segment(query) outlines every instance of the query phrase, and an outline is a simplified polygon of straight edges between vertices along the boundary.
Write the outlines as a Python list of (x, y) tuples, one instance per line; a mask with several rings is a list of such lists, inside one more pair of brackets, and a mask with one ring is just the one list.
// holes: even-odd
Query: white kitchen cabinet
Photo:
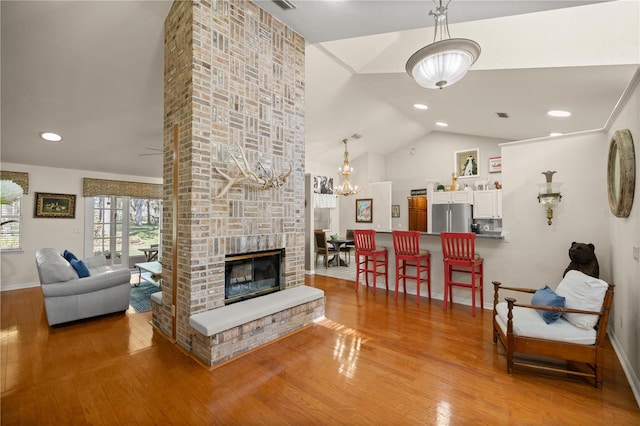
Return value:
[(437, 192), (434, 192), (432, 198), (432, 204), (440, 204), (461, 203), (474, 204), (473, 191), (441, 191)]
[(481, 191), (474, 191), (474, 213), (473, 215), (474, 219), (498, 219), (502, 218), (502, 190), (483, 190)]

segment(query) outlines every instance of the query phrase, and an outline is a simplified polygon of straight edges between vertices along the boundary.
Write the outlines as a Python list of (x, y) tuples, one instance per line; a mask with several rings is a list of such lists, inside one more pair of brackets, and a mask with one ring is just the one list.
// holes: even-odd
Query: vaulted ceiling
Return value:
[[(369, 151), (385, 154), (407, 145), (435, 130), (435, 120), (450, 123), (444, 131), (516, 140), (547, 136), (551, 131), (566, 133), (602, 127), (640, 64), (640, 4), (635, 1), (475, 1), (455, 0), (448, 6), (451, 36), (475, 39), (483, 48), (480, 58), (461, 82), (443, 90), (422, 89), (403, 71), (407, 57), (433, 40), (432, 18), (427, 14), (435, 5), (429, 1), (293, 1), (297, 9), (285, 11), (269, 0), (256, 2), (307, 38), (306, 105), (305, 136), (309, 169), (328, 163), (334, 170), (343, 150), (341, 140), (357, 132), (364, 136), (349, 145), (353, 157)], [(162, 156), (153, 154), (162, 147), (163, 69), (163, 22), (171, 3), (166, 1), (88, 2), (45, 1), (37, 2), (0, 2), (2, 58), (1, 160), (7, 162), (160, 177)], [(45, 145), (38, 133), (49, 130), (63, 134), (63, 142)], [(568, 109), (574, 114), (568, 119), (549, 119), (544, 113), (550, 109)], [(422, 112), (411, 107), (418, 101), (430, 107)], [(498, 118), (496, 112), (507, 112), (509, 119)]]

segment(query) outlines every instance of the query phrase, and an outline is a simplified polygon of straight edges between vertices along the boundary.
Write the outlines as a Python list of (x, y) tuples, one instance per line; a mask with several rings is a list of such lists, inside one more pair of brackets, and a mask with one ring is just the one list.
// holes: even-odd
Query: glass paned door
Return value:
[(87, 223), (91, 224), (92, 230), (87, 233), (87, 247), (91, 247), (93, 255), (104, 254), (109, 265), (119, 265), (126, 268), (133, 268), (135, 263), (159, 260), (161, 255), (160, 248), (161, 213), (162, 211), (160, 199), (107, 196), (95, 196), (87, 200), (87, 213), (92, 215), (90, 220), (87, 216)]
[(128, 251), (123, 253), (123, 238), (126, 224), (123, 222), (124, 214), (123, 216), (124, 197), (97, 196), (93, 198), (94, 202), (93, 207), (93, 255), (104, 254), (107, 259), (107, 264), (112, 265), (117, 265), (128, 264)]

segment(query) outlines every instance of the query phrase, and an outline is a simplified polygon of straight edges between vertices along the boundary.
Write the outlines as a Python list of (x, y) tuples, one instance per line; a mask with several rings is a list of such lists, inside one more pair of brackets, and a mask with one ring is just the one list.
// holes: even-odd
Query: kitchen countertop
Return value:
[[(502, 233), (492, 232), (488, 232), (486, 233), (482, 233), (476, 234), (476, 238), (479, 239), (505, 240), (504, 234), (503, 236)], [(426, 236), (435, 236), (439, 237), (441, 233), (436, 233), (420, 232), (421, 236), (423, 235)], [(391, 231), (377, 231), (377, 232), (385, 234), (390, 234), (393, 232)]]

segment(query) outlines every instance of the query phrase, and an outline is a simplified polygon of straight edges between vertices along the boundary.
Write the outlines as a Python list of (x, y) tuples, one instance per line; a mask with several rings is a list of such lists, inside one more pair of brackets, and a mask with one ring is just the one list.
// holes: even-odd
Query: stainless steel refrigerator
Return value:
[(472, 205), (465, 203), (432, 204), (432, 233), (449, 232), (471, 232), (472, 216)]

